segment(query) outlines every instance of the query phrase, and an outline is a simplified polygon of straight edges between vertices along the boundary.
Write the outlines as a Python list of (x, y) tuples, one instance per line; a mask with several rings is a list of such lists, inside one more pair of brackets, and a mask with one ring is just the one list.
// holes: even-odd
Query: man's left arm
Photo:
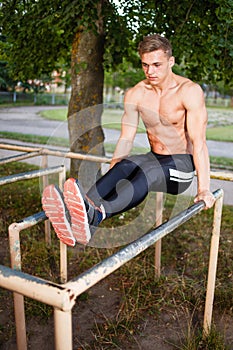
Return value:
[(206, 209), (212, 207), (215, 201), (214, 197), (210, 190), (210, 168), (209, 155), (207, 146), (206, 141), (206, 130), (207, 120), (208, 120), (203, 91), (199, 85), (192, 83), (185, 92), (184, 96), (186, 96), (185, 101), (185, 107), (187, 111), (187, 130), (191, 141), (193, 146), (193, 157), (197, 175), (197, 194), (194, 201), (197, 202), (201, 200), (205, 201)]

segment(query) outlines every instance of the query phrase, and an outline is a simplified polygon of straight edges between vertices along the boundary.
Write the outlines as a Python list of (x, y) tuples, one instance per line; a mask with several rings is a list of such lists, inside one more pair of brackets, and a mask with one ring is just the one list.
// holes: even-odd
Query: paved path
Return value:
[[(56, 121), (46, 120), (37, 114), (42, 110), (57, 109), (61, 107), (42, 106), (32, 107), (0, 108), (0, 131), (19, 132), (19, 133), (28, 134), (42, 135), (46, 136), (68, 138), (68, 130), (66, 121), (62, 122)], [(207, 142), (210, 155), (215, 156), (233, 158), (233, 143), (209, 141)], [(223, 188), (225, 193), (224, 203), (233, 205), (233, 183), (224, 181), (215, 180), (211, 180), (211, 189), (214, 190), (218, 188)], [(116, 143), (119, 136), (119, 131), (113, 130), (105, 129), (105, 142), (110, 143)], [(69, 167), (69, 160), (56, 157), (49, 157), (49, 163), (51, 166), (61, 164), (65, 164), (68, 169)], [(135, 146), (148, 146), (148, 142), (145, 134), (137, 134), (135, 141)], [(31, 158), (29, 162), (40, 166), (41, 159)], [(0, 150), (0, 159), (8, 156), (6, 151)], [(9, 140), (7, 141), (10, 143), (22, 144), (22, 142)], [(6, 142), (6, 139), (0, 139), (0, 142)], [(10, 155), (15, 154), (15, 152), (11, 152)]]
[[(0, 131), (16, 132), (24, 134), (33, 134), (43, 136), (57, 137), (68, 138), (68, 132), (67, 121), (62, 122), (47, 120), (39, 116), (40, 110), (57, 109), (62, 107), (41, 106), (35, 107), (28, 107), (0, 108)], [(211, 141), (207, 141), (207, 143), (210, 155), (213, 156), (233, 158), (233, 143)], [(106, 129), (104, 130), (105, 136), (105, 142), (110, 143), (116, 143), (119, 136), (119, 131)], [(146, 134), (137, 134), (135, 141), (136, 146), (149, 147)]]

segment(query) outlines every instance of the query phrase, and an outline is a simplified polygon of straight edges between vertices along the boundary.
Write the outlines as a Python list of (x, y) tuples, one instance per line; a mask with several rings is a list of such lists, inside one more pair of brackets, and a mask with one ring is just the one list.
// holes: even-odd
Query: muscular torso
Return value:
[(176, 76), (176, 79), (170, 88), (160, 93), (149, 84), (147, 84), (146, 80), (139, 83), (133, 88), (141, 90), (139, 94), (136, 95), (141, 97), (137, 102), (137, 108), (140, 115), (146, 128), (149, 142), (152, 150), (153, 151), (160, 154), (165, 154), (192, 153), (191, 143), (188, 136), (186, 128), (186, 120), (187, 112), (182, 102), (182, 90), (186, 84), (190, 84), (190, 80), (186, 79), (182, 77)]

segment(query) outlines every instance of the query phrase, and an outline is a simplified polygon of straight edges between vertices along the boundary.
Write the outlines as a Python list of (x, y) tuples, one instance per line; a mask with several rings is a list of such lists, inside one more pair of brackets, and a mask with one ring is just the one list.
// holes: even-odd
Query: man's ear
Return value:
[(169, 63), (170, 67), (173, 67), (175, 63), (175, 57), (173, 56), (172, 55), (169, 59)]

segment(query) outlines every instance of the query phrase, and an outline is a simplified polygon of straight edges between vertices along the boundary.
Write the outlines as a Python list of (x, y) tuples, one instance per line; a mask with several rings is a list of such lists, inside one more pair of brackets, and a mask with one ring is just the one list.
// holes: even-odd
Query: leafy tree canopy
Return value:
[(140, 66), (138, 56), (134, 53), (140, 40), (145, 35), (157, 32), (163, 34), (169, 38), (172, 43), (176, 62), (183, 68), (184, 74), (197, 81), (214, 82), (221, 80), (228, 84), (232, 83), (233, 33), (232, 29), (233, 21), (233, 0), (182, 0), (179, 6), (176, 2), (169, 0), (161, 1), (147, 0), (143, 1), (135, 0), (129, 0), (119, 1), (119, 11), (113, 1), (103, 0), (50, 0), (5, 0), (0, 8), (1, 16), (1, 56), (5, 56), (11, 68), (13, 78), (23, 80), (37, 78), (43, 74), (49, 74), (57, 66), (59, 61), (70, 62), (71, 45), (75, 34), (80, 28), (98, 31), (100, 23), (99, 19), (103, 17), (103, 29), (105, 37), (105, 67), (112, 68), (121, 63), (123, 56), (136, 67)]

